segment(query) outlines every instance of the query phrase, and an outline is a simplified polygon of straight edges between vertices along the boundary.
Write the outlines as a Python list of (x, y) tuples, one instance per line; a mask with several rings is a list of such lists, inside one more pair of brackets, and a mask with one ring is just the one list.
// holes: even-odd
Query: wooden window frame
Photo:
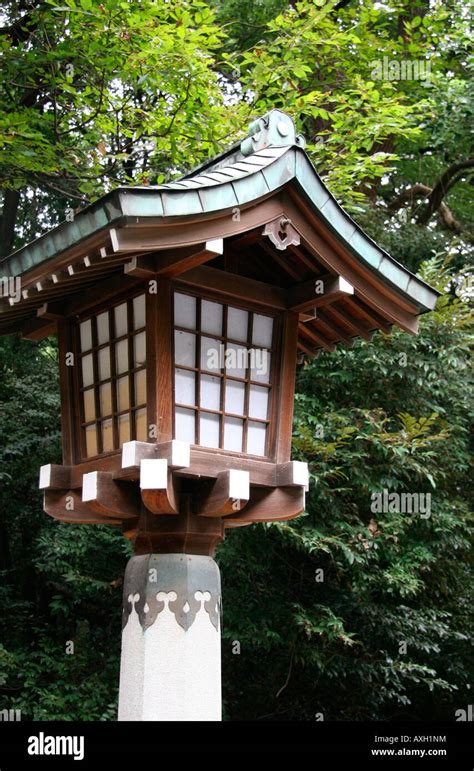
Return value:
[[(253, 307), (251, 303), (234, 302), (229, 298), (217, 300), (197, 289), (184, 288), (173, 286), (172, 328), (173, 364), (172, 382), (173, 394), (173, 433), (176, 408), (186, 409), (195, 412), (195, 437), (197, 441), (191, 446), (219, 453), (243, 455), (264, 460), (273, 460), (275, 452), (274, 443), (274, 424), (277, 413), (274, 405), (275, 381), (279, 366), (280, 350), (278, 343), (281, 338), (281, 315), (278, 311)], [(256, 314), (271, 317), (273, 322), (271, 348), (259, 346), (271, 354), (271, 365), (268, 382), (252, 380), (250, 374), (250, 366), (245, 367), (245, 377), (229, 376), (227, 371), (216, 373), (203, 369), (200, 364), (201, 342), (202, 337), (212, 338), (226, 345), (233, 344), (249, 349), (260, 347), (252, 342), (253, 330), (253, 319)], [(266, 426), (265, 453), (261, 455), (250, 453), (245, 450), (239, 451), (223, 449), (224, 435), (226, 417), (242, 420), (242, 447), (246, 449), (249, 423), (258, 423)], [(182, 327), (174, 324), (174, 292), (196, 298), (197, 303), (196, 308), (196, 325), (194, 329)], [(195, 367), (175, 363), (174, 335), (175, 330), (196, 335)], [(177, 403), (175, 396), (175, 375), (176, 369), (195, 373), (195, 405)], [(200, 382), (202, 374), (220, 379), (220, 408), (216, 410), (200, 407)], [(223, 309), (222, 334), (202, 331), (202, 301), (219, 302)], [(200, 444), (200, 417), (202, 413), (219, 416), (219, 448), (206, 447)], [(224, 404), (226, 385), (229, 380), (241, 383), (245, 386), (243, 414), (231, 413), (224, 409)], [(230, 307), (245, 311), (249, 314), (246, 340), (237, 340), (227, 334), (228, 312)], [(266, 419), (253, 417), (248, 414), (249, 408), (250, 389), (252, 385), (267, 389), (269, 404)]]
[[(267, 454), (263, 456), (197, 445), (193, 445), (193, 452), (206, 466), (216, 454), (232, 458), (257, 462), (261, 465), (287, 462), (290, 458), (298, 331), (298, 313), (282, 310), (281, 306), (271, 307), (267, 297), (263, 303), (246, 298), (247, 279), (240, 284), (238, 275), (232, 274), (227, 277), (233, 293), (202, 283), (193, 288), (184, 273), (182, 278), (156, 277), (156, 292), (150, 292), (150, 280), (135, 282), (131, 287), (128, 279), (112, 293), (92, 307), (84, 297), (84, 310), (78, 310), (75, 315), (59, 322), (58, 329), (60, 368), (63, 463), (69, 465), (79, 464), (87, 468), (121, 453), (119, 448), (90, 457), (86, 456), (82, 392), (82, 381), (80, 339), (80, 323), (108, 309), (110, 325), (114, 307), (144, 293), (146, 311), (145, 326), (128, 333), (129, 343), (129, 358), (134, 335), (144, 330), (146, 337), (146, 361), (145, 366), (146, 376), (146, 406), (147, 428), (153, 427), (153, 435), (146, 440), (160, 443), (174, 439), (174, 316), (173, 302), (174, 291), (263, 315), (273, 316), (274, 324), (270, 387), (271, 394), (268, 416)], [(65, 367), (65, 357), (68, 352), (73, 352), (75, 367)], [(112, 388), (113, 416), (118, 419), (118, 414), (115, 410), (114, 392)], [(93, 387), (99, 391), (99, 381), (94, 381)], [(111, 363), (111, 383), (115, 382)], [(130, 439), (136, 438), (131, 427)], [(128, 375), (134, 382), (134, 371)], [(101, 422), (96, 413), (96, 425)], [(143, 404), (132, 409), (143, 409)], [(117, 438), (114, 433), (114, 446)]]
[[(135, 404), (135, 375), (140, 372), (147, 372), (147, 361), (142, 365), (134, 365), (134, 339), (143, 332), (146, 340), (146, 315), (145, 326), (134, 327), (133, 304), (135, 298), (144, 295), (146, 304), (146, 287), (136, 287), (126, 293), (121, 292), (98, 305), (75, 317), (71, 324), (71, 329), (77, 365), (74, 381), (74, 400), (78, 407), (75, 414), (75, 456), (81, 462), (87, 462), (121, 452), (119, 423), (122, 415), (129, 415), (129, 440), (136, 439), (137, 413), (148, 408), (146, 402)], [(122, 304), (126, 304), (127, 320), (127, 333), (116, 337), (115, 332), (115, 308)], [(128, 369), (121, 373), (117, 373), (115, 349), (117, 343), (127, 341)], [(99, 344), (97, 336), (97, 317), (104, 312), (108, 314), (109, 336), (105, 343)], [(91, 320), (92, 347), (82, 353), (80, 339), (80, 324)], [(109, 348), (110, 364), (110, 374), (108, 378), (100, 379), (98, 368), (99, 351)], [(85, 421), (83, 393), (93, 389), (95, 406), (95, 419)], [(118, 409), (117, 382), (124, 378), (128, 378), (128, 408)], [(82, 358), (92, 354), (93, 368), (93, 383), (84, 387), (82, 377)], [(91, 425), (95, 426), (98, 453), (94, 455), (87, 455), (86, 436), (86, 428)], [(111, 412), (103, 415), (101, 410), (100, 395), (101, 387), (110, 383), (111, 397)], [(109, 450), (103, 450), (102, 423), (112, 420), (113, 447)]]

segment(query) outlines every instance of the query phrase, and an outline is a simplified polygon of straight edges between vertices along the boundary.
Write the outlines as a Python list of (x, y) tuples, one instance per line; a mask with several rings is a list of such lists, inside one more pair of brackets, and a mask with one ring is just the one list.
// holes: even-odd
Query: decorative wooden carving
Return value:
[(284, 250), (290, 245), (298, 246), (300, 243), (300, 236), (298, 232), (294, 227), (289, 219), (284, 217), (281, 217), (266, 224), (264, 229), (262, 235), (267, 236), (278, 250)]

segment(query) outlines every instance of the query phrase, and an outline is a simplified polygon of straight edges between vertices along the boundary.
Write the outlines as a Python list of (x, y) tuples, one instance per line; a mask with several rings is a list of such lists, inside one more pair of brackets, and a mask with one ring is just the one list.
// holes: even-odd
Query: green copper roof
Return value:
[(255, 202), (288, 184), (296, 185), (309, 201), (322, 222), (326, 224), (346, 246), (355, 258), (378, 273), (380, 277), (417, 305), (421, 312), (433, 309), (438, 293), (391, 257), (366, 235), (342, 208), (324, 185), (304, 150), (304, 140), (296, 135), (293, 122), (289, 116), (278, 110), (274, 110), (250, 125), (248, 135), (242, 142), (178, 180), (170, 183), (151, 187), (119, 187), (86, 208), (76, 216), (74, 222), (65, 222), (6, 258), (0, 264), (0, 278), (21, 275), (104, 228), (120, 226), (121, 221), (137, 220), (142, 224), (157, 224), (179, 218), (185, 221), (187, 216), (212, 214)]

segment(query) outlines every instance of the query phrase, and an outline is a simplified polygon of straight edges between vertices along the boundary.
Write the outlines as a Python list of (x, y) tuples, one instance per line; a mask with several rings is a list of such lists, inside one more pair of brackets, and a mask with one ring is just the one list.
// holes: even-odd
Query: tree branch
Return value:
[[(413, 205), (420, 196), (427, 198), (432, 194), (433, 190), (432, 188), (421, 183), (417, 183), (402, 191), (388, 206), (388, 211), (394, 213), (406, 205)], [(461, 232), (461, 225), (455, 218), (450, 208), (442, 201), (441, 201), (438, 207), (437, 213), (442, 226), (452, 231), (457, 233)], [(418, 216), (418, 222), (424, 225)]]
[(418, 221), (422, 224), (426, 224), (434, 213), (440, 208), (442, 200), (447, 193), (456, 183), (462, 179), (467, 169), (474, 169), (474, 158), (469, 158), (465, 160), (457, 162), (448, 167), (433, 188), (428, 196), (427, 207), (419, 214)]
[(27, 12), (9, 25), (4, 27), (0, 27), (0, 36), (9, 37), (12, 43), (16, 45), (26, 41), (39, 24), (39, 18), (34, 19), (34, 13), (42, 7), (40, 6), (45, 6), (43, 0), (38, 0), (31, 5), (31, 3), (20, 3), (18, 10), (26, 10)]

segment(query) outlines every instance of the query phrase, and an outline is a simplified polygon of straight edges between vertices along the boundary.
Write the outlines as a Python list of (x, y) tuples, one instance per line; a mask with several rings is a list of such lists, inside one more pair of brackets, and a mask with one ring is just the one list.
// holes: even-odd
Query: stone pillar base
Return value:
[(125, 573), (121, 666), (118, 721), (167, 721), (221, 721), (221, 670), (220, 625), (221, 592), (219, 567), (210, 556), (179, 554), (147, 554), (131, 557)]

